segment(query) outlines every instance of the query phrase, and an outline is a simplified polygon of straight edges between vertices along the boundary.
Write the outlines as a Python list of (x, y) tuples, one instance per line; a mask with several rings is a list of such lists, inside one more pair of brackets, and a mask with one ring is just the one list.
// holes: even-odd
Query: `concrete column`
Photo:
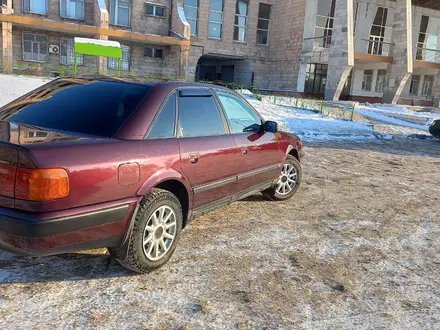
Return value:
[[(109, 28), (109, 15), (108, 11), (106, 7), (105, 1), (101, 0), (94, 0), (94, 25), (98, 27), (105, 28)], [(97, 69), (98, 73), (103, 75), (107, 74), (108, 69), (107, 64), (107, 58), (101, 56), (97, 58)], [(108, 36), (104, 35), (97, 35), (96, 38), (102, 40), (108, 40)]]
[(325, 94), (325, 100), (331, 100), (338, 101), (345, 85), (354, 65), (354, 38), (353, 33), (354, 29), (353, 6), (353, 0), (336, 0), (334, 23), (332, 39), (330, 50), (327, 79)]
[(383, 102), (387, 103), (396, 104), (400, 97), (405, 86), (413, 73), (413, 48), (412, 9), (411, 0), (397, 0), (392, 33), (392, 40), (394, 44), (391, 51), (391, 55), (393, 58), (393, 63), (388, 67), (387, 74), (387, 81), (383, 98)]
[[(3, 68), (3, 73), (12, 73), (13, 57), (13, 46), (12, 23), (8, 22), (2, 22), (2, 52), (3, 60), (2, 58)], [(13, 14), (12, 4), (12, 0), (7, 0), (6, 7), (2, 7), (2, 14)]]
[[(187, 20), (184, 12), (183, 3), (180, 1), (173, 6), (172, 14), (171, 27), (171, 32), (175, 35), (185, 40), (190, 40), (191, 36), (191, 29), (190, 25)], [(180, 46), (180, 67), (179, 72), (180, 78), (185, 79), (189, 78), (189, 67), (190, 49), (190, 45), (186, 46)]]

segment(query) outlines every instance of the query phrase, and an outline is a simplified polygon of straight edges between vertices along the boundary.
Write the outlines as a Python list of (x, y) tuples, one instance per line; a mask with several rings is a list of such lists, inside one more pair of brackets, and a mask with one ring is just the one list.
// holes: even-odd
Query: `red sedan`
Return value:
[(0, 108), (0, 248), (17, 253), (35, 256), (44, 256), (92, 248), (106, 247), (125, 267), (137, 272), (147, 272), (164, 264), (175, 250), (181, 231), (191, 218), (259, 192), (273, 200), (286, 200), (293, 196), (301, 183), (301, 165), (302, 144), (298, 136), (278, 131), (276, 122), (266, 121), (237, 93), (219, 86), (177, 82), (144, 83), (106, 77), (68, 77), (55, 80)]

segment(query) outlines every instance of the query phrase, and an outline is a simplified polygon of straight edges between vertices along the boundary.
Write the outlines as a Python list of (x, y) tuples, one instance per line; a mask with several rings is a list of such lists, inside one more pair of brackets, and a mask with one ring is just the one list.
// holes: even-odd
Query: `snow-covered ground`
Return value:
[(0, 75), (0, 107), (12, 101), (22, 95), (27, 93), (49, 81), (51, 79), (37, 77), (23, 76)]
[[(273, 104), (267, 101), (263, 102), (257, 99), (255, 95), (245, 89), (240, 92), (262, 115), (265, 119), (277, 121), (282, 129), (290, 131), (298, 135), (307, 142), (314, 141), (337, 140), (351, 140), (385, 138), (391, 138), (391, 135), (428, 134), (428, 124), (435, 119), (440, 119), (440, 113), (411, 111), (401, 106), (379, 105), (359, 105), (355, 111), (369, 120), (373, 123), (355, 122), (327, 117), (314, 111), (301, 109), (286, 105)], [(0, 106), (1, 106), (49, 81), (49, 79), (36, 77), (5, 75), (0, 75)], [(378, 123), (378, 129), (375, 130), (374, 123)], [(415, 120), (407, 120), (413, 118)]]

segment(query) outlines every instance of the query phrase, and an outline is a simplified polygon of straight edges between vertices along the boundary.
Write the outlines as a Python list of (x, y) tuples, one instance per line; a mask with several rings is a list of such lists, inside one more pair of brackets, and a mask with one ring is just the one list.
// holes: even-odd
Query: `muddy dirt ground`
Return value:
[(260, 196), (253, 196), (193, 221), (184, 232), (175, 255), (165, 267), (149, 275), (133, 275), (123, 269), (102, 250), (91, 251), (36, 260), (0, 252), (0, 329), (316, 329), (440, 329), (440, 141), (397, 139), (393, 141), (370, 141), (362, 143), (331, 143), (308, 145), (303, 163), (304, 181), (296, 197), (291, 201), (280, 203), (266, 201)]

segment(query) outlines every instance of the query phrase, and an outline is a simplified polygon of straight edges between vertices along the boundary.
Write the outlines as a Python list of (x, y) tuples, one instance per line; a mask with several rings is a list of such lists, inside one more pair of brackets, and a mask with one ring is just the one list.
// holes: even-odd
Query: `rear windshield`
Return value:
[(0, 119), (12, 122), (37, 126), (50, 129), (67, 131), (106, 137), (113, 137), (121, 127), (129, 116), (133, 113), (150, 89), (150, 86), (123, 82), (105, 81), (99, 81), (88, 79), (71, 79), (63, 78), (55, 81), (3, 107), (0, 112)]

